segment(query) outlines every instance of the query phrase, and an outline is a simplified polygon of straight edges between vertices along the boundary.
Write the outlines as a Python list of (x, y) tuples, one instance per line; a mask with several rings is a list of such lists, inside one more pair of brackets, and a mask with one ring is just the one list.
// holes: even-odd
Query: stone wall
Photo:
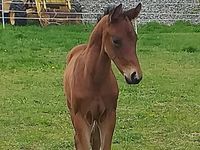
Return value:
[(193, 23), (200, 23), (200, 0), (79, 0), (79, 1), (83, 7), (83, 12), (90, 13), (96, 13), (92, 15), (85, 16), (83, 17), (95, 19), (98, 13), (101, 14), (106, 6), (111, 5), (116, 5), (122, 3), (125, 9), (131, 8), (135, 6), (140, 2), (143, 4), (142, 11), (139, 18), (139, 22), (143, 23), (151, 21), (156, 21), (165, 23), (169, 24), (174, 22), (178, 20), (185, 20), (190, 21)]

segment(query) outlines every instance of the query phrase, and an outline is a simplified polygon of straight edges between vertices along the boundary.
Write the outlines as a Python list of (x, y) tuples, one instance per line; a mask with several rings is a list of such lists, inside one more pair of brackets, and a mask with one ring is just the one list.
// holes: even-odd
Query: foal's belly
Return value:
[(101, 113), (107, 110), (109, 111), (116, 110), (117, 105), (118, 93), (119, 93), (117, 83), (113, 75), (110, 76), (101, 86), (97, 85), (94, 85), (90, 84), (90, 81), (86, 82), (87, 78), (82, 80), (80, 78), (77, 82), (76, 78), (77, 77), (73, 75), (73, 72), (69, 72), (67, 76), (69, 86), (68, 87), (68, 96), (69, 96), (68, 100), (72, 109), (74, 113), (80, 112), (81, 114), (85, 114), (89, 111), (93, 112), (95, 116), (95, 114)]

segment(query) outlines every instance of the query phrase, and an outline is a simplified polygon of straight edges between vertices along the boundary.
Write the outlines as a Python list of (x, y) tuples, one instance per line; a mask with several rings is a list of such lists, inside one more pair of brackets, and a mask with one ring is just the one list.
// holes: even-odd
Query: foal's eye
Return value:
[(121, 40), (119, 38), (113, 37), (112, 36), (112, 41), (113, 45), (117, 47), (121, 46)]

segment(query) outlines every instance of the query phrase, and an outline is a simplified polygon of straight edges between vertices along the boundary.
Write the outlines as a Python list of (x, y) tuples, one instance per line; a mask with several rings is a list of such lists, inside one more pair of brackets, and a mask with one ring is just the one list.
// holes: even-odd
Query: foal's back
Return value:
[(79, 45), (75, 47), (68, 53), (66, 62), (67, 64), (67, 66), (64, 73), (64, 92), (67, 97), (68, 101), (67, 102), (69, 108), (73, 107), (71, 105), (71, 87), (69, 82), (74, 80), (72, 79), (73, 75), (73, 72), (78, 58), (81, 54), (85, 50), (87, 46), (86, 44), (81, 44), (83, 45)]
[(67, 56), (67, 63), (68, 65), (73, 57), (73, 59), (77, 59), (77, 57), (86, 49), (87, 45), (85, 44), (81, 44), (83, 45), (79, 45), (75, 47), (71, 50)]

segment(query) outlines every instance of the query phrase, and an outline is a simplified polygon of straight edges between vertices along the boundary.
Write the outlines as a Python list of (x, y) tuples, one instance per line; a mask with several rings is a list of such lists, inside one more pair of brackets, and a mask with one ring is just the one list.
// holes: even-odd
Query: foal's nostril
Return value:
[(126, 75), (125, 77), (126, 81), (128, 84), (138, 84), (142, 79), (142, 77), (139, 77), (136, 72), (133, 72), (129, 77), (128, 79)]
[(141, 81), (142, 77), (140, 78), (138, 77), (136, 72), (133, 72), (131, 75), (132, 84), (137, 84)]
[(133, 72), (131, 75), (131, 80), (133, 81), (137, 79), (136, 74), (136, 72)]

